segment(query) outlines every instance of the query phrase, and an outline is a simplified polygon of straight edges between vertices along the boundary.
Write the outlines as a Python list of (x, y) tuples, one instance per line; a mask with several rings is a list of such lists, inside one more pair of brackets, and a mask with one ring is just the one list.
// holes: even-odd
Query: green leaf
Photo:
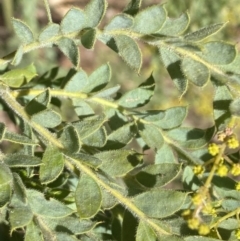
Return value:
[(129, 143), (133, 138), (135, 135), (135, 129), (133, 123), (129, 123), (129, 124), (124, 125), (116, 130), (116, 131), (111, 132), (107, 139), (107, 141), (106, 148), (110, 150), (111, 149), (119, 149), (123, 147)]
[(81, 219), (85, 219), (93, 217), (100, 209), (102, 201), (102, 197), (101, 190), (98, 184), (89, 176), (85, 174), (81, 174), (80, 179), (77, 186), (75, 194), (75, 200), (77, 208), (77, 211)]
[(91, 28), (97, 27), (100, 23), (105, 14), (107, 6), (107, 1), (105, 0), (91, 0), (86, 6), (84, 9), (84, 12), (87, 17), (86, 27), (93, 27)]
[(214, 127), (209, 129), (205, 130), (194, 128), (195, 129), (184, 127), (179, 127), (181, 128), (174, 129), (167, 132), (168, 137), (169, 137), (175, 141), (176, 141), (177, 144), (185, 148), (194, 149), (198, 149), (206, 145), (211, 139), (214, 133), (215, 129)]
[(188, 13), (186, 12), (187, 13), (183, 13), (180, 17), (176, 18), (169, 18), (168, 16), (163, 26), (157, 33), (160, 34), (170, 36), (177, 36), (184, 32), (187, 28), (189, 24), (190, 20), (190, 17)]
[(24, 53), (23, 45), (20, 45), (16, 52), (12, 61), (11, 64), (15, 66), (19, 64), (20, 64), (21, 61)]
[(34, 37), (32, 32), (27, 24), (18, 19), (14, 19), (13, 17), (12, 21), (13, 27), (16, 34), (20, 40), (23, 44), (29, 44), (34, 41)]
[(87, 93), (91, 92), (95, 92), (100, 90), (104, 88), (109, 82), (111, 77), (111, 69), (109, 64), (104, 64), (92, 73), (89, 77), (87, 84), (83, 87), (82, 91)]
[(154, 33), (160, 30), (166, 20), (167, 15), (166, 10), (161, 6), (163, 5), (154, 5), (143, 10), (137, 14), (134, 18), (134, 23), (132, 29), (133, 31), (138, 32), (142, 34), (149, 34)]
[(188, 108), (185, 106), (175, 106), (177, 107), (172, 107), (166, 110), (151, 110), (146, 112), (142, 112), (142, 113), (138, 115), (141, 119), (142, 118), (148, 122), (150, 122), (157, 126), (158, 126), (163, 129), (170, 129), (175, 128), (181, 125), (185, 118), (187, 114)]
[(160, 149), (164, 143), (164, 140), (161, 131), (161, 129), (156, 126), (155, 126), (151, 124), (139, 123), (138, 125), (139, 133), (142, 138), (147, 145), (151, 148), (153, 148)]
[(139, 159), (138, 154), (137, 154), (130, 150), (116, 150), (112, 151), (107, 151), (98, 153), (93, 155), (101, 160), (102, 160), (102, 165), (99, 167), (107, 173), (112, 176), (122, 176), (126, 174), (134, 168), (140, 162)]
[(69, 217), (59, 218), (50, 218), (44, 217), (44, 223), (52, 230), (66, 232), (66, 230), (76, 235), (81, 234), (88, 232), (93, 229), (96, 225), (96, 223), (91, 221), (92, 220), (81, 220), (77, 217), (73, 216), (67, 216)]
[(49, 24), (41, 31), (39, 35), (38, 40), (41, 42), (49, 41), (49, 40), (57, 35), (58, 35), (60, 28), (59, 24), (51, 23)]
[(102, 147), (106, 144), (107, 140), (107, 133), (105, 127), (102, 127), (99, 129), (91, 135), (89, 137), (85, 138), (82, 140), (83, 144), (88, 145), (86, 146), (98, 147)]
[(72, 39), (64, 37), (57, 42), (57, 44), (59, 48), (67, 58), (69, 58), (73, 65), (76, 67), (79, 65), (80, 59), (80, 53), (78, 47), (75, 42)]
[(148, 226), (145, 222), (141, 221), (140, 222), (137, 229), (136, 237), (136, 241), (156, 241), (156, 235), (153, 229)]
[(46, 90), (42, 92), (31, 100), (25, 107), (26, 112), (30, 115), (30, 116), (46, 109), (51, 99), (50, 92), (48, 88), (47, 90)]
[(223, 28), (226, 24), (227, 23), (221, 23), (219, 24), (214, 24), (200, 29), (194, 32), (188, 34), (184, 36), (184, 39), (188, 41), (199, 41), (203, 40), (208, 37), (215, 34)]
[[(65, 15), (60, 24), (61, 30), (63, 34), (67, 34), (73, 32), (82, 30), (85, 26), (86, 22), (86, 18), (83, 11), (81, 9), (75, 8), (71, 8)], [(69, 42), (70, 44), (70, 41)]]
[(15, 195), (13, 195), (10, 205), (12, 209), (9, 213), (9, 219), (11, 227), (11, 232), (18, 228), (22, 228), (29, 224), (32, 221), (33, 215), (29, 204), (25, 204), (19, 201), (19, 199), (17, 199)]
[(97, 93), (96, 93), (95, 97), (108, 98), (112, 95), (116, 94), (120, 88), (120, 85), (115, 85), (117, 86), (111, 87), (109, 88), (101, 91)]
[(94, 114), (94, 111), (93, 110), (89, 104), (82, 100), (76, 99), (78, 101), (76, 101), (73, 99), (72, 98), (73, 104), (75, 107), (75, 109), (74, 109), (77, 115), (83, 117), (90, 116)]
[(20, 177), (17, 173), (13, 173), (13, 187), (14, 193), (19, 200), (25, 204), (26, 204), (27, 200), (26, 193), (26, 189), (21, 178)]
[(203, 47), (202, 57), (208, 61), (214, 64), (219, 65), (223, 65), (231, 63), (235, 58), (237, 54), (236, 49), (236, 48), (234, 45), (223, 42), (217, 41), (212, 41), (204, 44)]
[(102, 161), (95, 157), (95, 156), (82, 153), (76, 153), (72, 155), (71, 154), (71, 158), (73, 158), (81, 162), (85, 162), (83, 163), (89, 166), (94, 168), (98, 168), (102, 163)]
[(11, 171), (8, 166), (4, 163), (0, 163), (0, 186), (5, 184), (13, 182), (12, 181), (12, 177), (13, 179)]
[(46, 109), (44, 110), (39, 112), (31, 116), (31, 120), (44, 127), (49, 128), (53, 128), (61, 124), (62, 120), (61, 121), (61, 116), (56, 112), (50, 109)]
[(155, 164), (168, 163), (176, 163), (176, 158), (171, 147), (166, 143), (165, 142), (159, 150), (158, 148), (155, 158)]
[(25, 237), (24, 241), (44, 241), (43, 238), (40, 228), (34, 223), (36, 222), (31, 221), (27, 226), (26, 230)]
[(12, 189), (10, 183), (7, 183), (0, 185), (0, 208), (4, 207), (10, 200), (12, 192)]
[(58, 232), (57, 234), (56, 232), (57, 240), (60, 241), (78, 241), (80, 240), (73, 235), (71, 235), (67, 233), (62, 233)]
[(25, 136), (15, 133), (6, 131), (4, 136), (4, 140), (11, 142), (20, 144), (25, 145), (37, 145), (37, 143), (33, 140), (32, 140)]
[(86, 73), (82, 70), (79, 70), (66, 84), (64, 87), (65, 92), (66, 91), (73, 92), (78, 92), (83, 91), (84, 87), (86, 87), (88, 83), (88, 77)]
[(136, 232), (137, 226), (138, 225), (136, 217), (126, 209), (125, 210), (124, 215), (122, 223), (122, 234), (121, 241), (131, 241), (135, 240), (136, 236)]
[(105, 26), (104, 31), (108, 31), (122, 29), (126, 29), (130, 28), (133, 24), (133, 18), (128, 15), (124, 14), (120, 14), (113, 17), (113, 18), (107, 26)]
[(0, 80), (10, 87), (19, 87), (29, 82), (35, 77), (37, 76), (37, 74), (35, 66), (32, 64), (31, 64), (24, 68), (22, 68), (14, 69), (7, 72), (0, 76)]
[(160, 187), (165, 185), (173, 180), (177, 177), (181, 170), (181, 165), (177, 164), (167, 163), (162, 163), (164, 164), (159, 164), (151, 165), (147, 166), (140, 171), (136, 176), (137, 181), (142, 185), (147, 187), (149, 188), (156, 187)]
[(240, 99), (236, 99), (232, 101), (229, 107), (230, 111), (232, 115), (237, 116), (239, 117), (240, 115)]
[(148, 103), (153, 95), (155, 87), (155, 84), (153, 76), (151, 75), (146, 81), (137, 88), (128, 92), (125, 94), (118, 100), (118, 104), (126, 108), (132, 108), (141, 107)]
[(113, 39), (109, 40), (111, 41), (106, 44), (111, 48), (113, 47), (112, 44), (115, 44), (115, 49), (113, 50), (119, 54), (119, 55), (129, 67), (138, 72), (139, 72), (142, 64), (142, 55), (140, 49), (135, 41), (131, 38), (125, 35), (115, 35), (114, 38), (115, 43), (112, 43)]
[(182, 97), (187, 90), (188, 84), (188, 83), (187, 79), (184, 76), (181, 70), (180, 66), (181, 60), (179, 56), (172, 51), (170, 50), (166, 47), (161, 46), (159, 49), (162, 61), (164, 65), (167, 69), (169, 74), (173, 81), (175, 85), (179, 91)]
[[(215, 91), (213, 103), (213, 107), (214, 111), (213, 112), (215, 121), (216, 119), (222, 118), (227, 115), (228, 116), (230, 117), (229, 108), (229, 106), (233, 99), (233, 97), (231, 93), (226, 85), (221, 85), (216, 83), (215, 87)], [(222, 123), (222, 120), (221, 121)]]
[(181, 68), (183, 72), (187, 79), (196, 85), (202, 87), (206, 85), (210, 78), (210, 72), (208, 68), (203, 64), (194, 60), (193, 59), (188, 57), (184, 57), (181, 64)]
[(130, 0), (129, 4), (125, 7), (124, 12), (127, 14), (131, 15), (135, 15), (139, 10), (141, 6), (142, 0)]
[(41, 159), (35, 156), (32, 156), (20, 154), (16, 153), (17, 154), (11, 154), (5, 155), (3, 159), (4, 163), (10, 167), (29, 167), (38, 166), (42, 164)]
[[(161, 190), (157, 189), (157, 190), (150, 191), (140, 194), (133, 198), (133, 203), (143, 212), (149, 217), (158, 218), (162, 218), (167, 217), (172, 215), (179, 210), (180, 210), (185, 201), (186, 197), (187, 194), (182, 192), (171, 190)], [(149, 200), (151, 200), (151, 205), (149, 205)]]
[(64, 166), (64, 159), (63, 155), (58, 149), (58, 148), (52, 146), (48, 146), (45, 151), (42, 159), (43, 165), (40, 166), (40, 180), (42, 184), (47, 184), (52, 182), (56, 179), (57, 179), (60, 174), (62, 173)]
[(99, 130), (106, 121), (106, 117), (104, 116), (92, 116), (94, 117), (85, 118), (84, 120), (73, 123), (73, 125), (76, 129), (81, 140), (83, 140), (88, 137), (92, 135), (98, 130)]
[(60, 132), (60, 137), (59, 139), (63, 144), (65, 148), (65, 149), (69, 151), (69, 153), (75, 153), (79, 151), (81, 147), (81, 145), (78, 133), (74, 126), (68, 125)]
[(32, 211), (35, 215), (52, 218), (58, 218), (65, 217), (73, 213), (74, 211), (58, 201), (51, 198), (47, 200), (45, 198), (43, 194), (35, 190), (28, 189), (27, 192), (28, 201)]
[(88, 31), (87, 29), (85, 33), (84, 31), (84, 33), (81, 37), (81, 42), (84, 47), (88, 49), (92, 49), (94, 47), (96, 40), (96, 30), (94, 29), (89, 29)]

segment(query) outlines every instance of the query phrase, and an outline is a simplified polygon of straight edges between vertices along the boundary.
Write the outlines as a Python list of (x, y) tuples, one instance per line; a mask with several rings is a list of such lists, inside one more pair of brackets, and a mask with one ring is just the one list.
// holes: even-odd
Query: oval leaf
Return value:
[(32, 32), (27, 24), (18, 19), (14, 19), (13, 17), (12, 22), (14, 30), (18, 37), (21, 41), (24, 44), (28, 44), (34, 41), (34, 37)]
[(82, 174), (78, 183), (75, 194), (75, 200), (77, 208), (78, 213), (81, 219), (87, 219), (93, 217), (100, 209), (102, 201), (102, 195), (101, 190), (98, 184), (89, 176), (85, 174)]
[[(182, 192), (171, 190), (161, 190), (157, 190), (149, 191), (141, 194), (133, 198), (133, 203), (142, 211), (149, 217), (158, 218), (162, 218), (170, 216), (176, 212), (180, 210), (185, 201), (186, 197), (187, 194)], [(151, 200), (151, 205), (149, 205), (149, 200)]]
[(56, 24), (50, 23), (52, 24), (48, 24), (41, 32), (38, 39), (39, 39), (40, 42), (43, 42), (48, 40), (52, 38), (58, 34), (59, 33), (60, 27), (58, 24)]
[(63, 155), (57, 148), (50, 146), (48, 146), (45, 151), (43, 155), (42, 161), (43, 165), (40, 166), (40, 179), (41, 183), (46, 184), (54, 181), (60, 175), (63, 170), (64, 166), (64, 160)]

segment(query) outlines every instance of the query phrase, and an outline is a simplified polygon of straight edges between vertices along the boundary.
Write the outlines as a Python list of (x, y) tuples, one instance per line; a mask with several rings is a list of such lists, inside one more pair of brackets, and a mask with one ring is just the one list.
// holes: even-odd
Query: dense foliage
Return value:
[[(122, 13), (115, 16), (101, 30), (99, 25), (106, 12), (107, 6), (106, 0), (91, 0), (83, 10), (73, 7), (66, 14), (60, 24), (53, 23), (47, 0), (44, 0), (49, 23), (36, 37), (29, 26), (21, 20), (13, 18), (12, 25), (21, 43), (18, 49), (0, 60), (0, 64), (6, 68), (0, 77), (0, 89), (1, 105), (18, 128), (18, 132), (10, 131), (4, 123), (0, 123), (0, 137), (2, 142), (14, 145), (11, 152), (1, 152), (0, 173), (0, 217), (2, 237), (8, 239), (8, 227), (13, 239), (29, 241), (88, 241), (92, 240), (141, 241), (188, 241), (235, 240), (240, 239), (239, 217), (240, 209), (240, 185), (239, 144), (236, 128), (239, 121), (240, 111), (240, 83), (239, 56), (235, 46), (229, 43), (207, 39), (223, 28), (225, 24), (221, 23), (208, 26), (193, 32), (185, 33), (191, 19), (187, 12), (174, 19), (169, 17), (164, 5), (156, 5), (140, 10), (142, 0), (131, 0)], [(100, 41), (116, 52), (133, 71), (139, 74), (142, 63), (142, 54), (139, 46), (140, 42), (158, 49), (160, 62), (165, 66), (181, 97), (187, 92), (190, 84), (203, 89), (210, 81), (214, 88), (213, 97), (208, 104), (213, 106), (213, 126), (206, 129), (181, 126), (188, 113), (188, 106), (174, 106), (164, 110), (140, 108), (148, 104), (154, 93), (155, 81), (152, 75), (136, 88), (125, 93), (121, 93), (119, 85), (113, 86), (108, 84), (111, 80), (111, 63), (104, 63), (89, 75), (79, 66), (80, 59), (79, 44), (88, 49), (93, 49), (96, 41)], [(76, 69), (70, 69), (66, 76), (59, 77), (57, 66), (39, 77), (34, 64), (23, 67), (13, 67), (20, 64), (24, 54), (37, 49), (54, 47), (58, 47), (70, 60)]]

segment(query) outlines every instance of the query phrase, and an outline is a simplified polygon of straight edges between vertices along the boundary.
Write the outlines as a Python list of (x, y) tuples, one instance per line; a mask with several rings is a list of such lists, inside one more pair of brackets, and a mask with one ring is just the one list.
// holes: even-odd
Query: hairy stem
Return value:
[(52, 18), (49, 4), (48, 0), (44, 0), (44, 4), (46, 9), (47, 14), (49, 23), (52, 23)]

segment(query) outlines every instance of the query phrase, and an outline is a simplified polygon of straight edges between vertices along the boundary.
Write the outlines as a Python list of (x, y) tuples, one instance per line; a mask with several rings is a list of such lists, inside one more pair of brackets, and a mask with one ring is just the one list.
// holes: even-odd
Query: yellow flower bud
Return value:
[(201, 235), (205, 235), (209, 234), (210, 230), (209, 226), (205, 224), (201, 224), (198, 229), (198, 233)]
[(240, 164), (233, 164), (232, 168), (230, 172), (233, 176), (237, 176), (240, 175)]
[(192, 198), (192, 203), (197, 206), (201, 204), (203, 200), (202, 199), (201, 195), (199, 194), (195, 194)]
[(202, 167), (204, 166), (198, 165), (193, 167), (193, 171), (195, 175), (202, 175), (204, 172), (204, 168)]
[(228, 169), (226, 165), (220, 165), (217, 170), (216, 173), (218, 175), (221, 177), (227, 176), (228, 172)]
[(240, 229), (236, 229), (238, 230), (235, 230), (235, 235), (237, 239), (240, 239)]
[(200, 223), (199, 219), (195, 218), (192, 218), (188, 220), (188, 227), (191, 229), (198, 229), (198, 228), (200, 224)]
[(240, 182), (236, 183), (235, 189), (238, 191), (240, 191)]
[(213, 143), (209, 144), (208, 148), (208, 152), (213, 156), (217, 155), (219, 152), (219, 146), (217, 144)]
[(230, 136), (227, 140), (227, 145), (230, 149), (234, 149), (238, 147), (239, 147), (239, 142), (236, 138), (235, 136)]

